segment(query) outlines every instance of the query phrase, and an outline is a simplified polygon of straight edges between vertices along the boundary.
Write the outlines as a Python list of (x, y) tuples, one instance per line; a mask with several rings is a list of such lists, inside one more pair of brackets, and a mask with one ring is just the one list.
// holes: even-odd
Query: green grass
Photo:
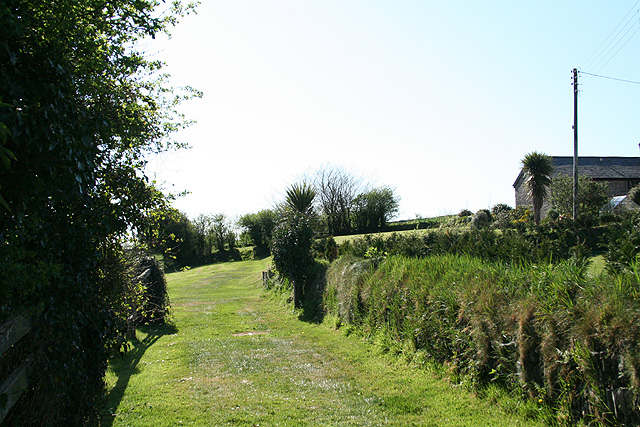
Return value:
[[(433, 230), (403, 230), (399, 231), (394, 231), (374, 233), (367, 233), (373, 236), (379, 236), (388, 237), (395, 233), (396, 234), (406, 234), (417, 233), (421, 235), (428, 233)], [(364, 237), (367, 234), (353, 234), (355, 235), (336, 236), (334, 238), (337, 244), (341, 244), (348, 240), (351, 240)]]
[(281, 299), (262, 293), (260, 272), (269, 265), (269, 259), (210, 265), (167, 275), (173, 309), (175, 327), (144, 328), (137, 331), (138, 340), (125, 357), (114, 359), (107, 376), (109, 394), (105, 411), (106, 426), (365, 426), (370, 425), (411, 426), (492, 426), (541, 425), (524, 419), (515, 402), (502, 397), (478, 398), (462, 388), (453, 387), (429, 371), (417, 368), (394, 356), (382, 353), (379, 348), (331, 327), (336, 322), (329, 318), (322, 324), (304, 323)]

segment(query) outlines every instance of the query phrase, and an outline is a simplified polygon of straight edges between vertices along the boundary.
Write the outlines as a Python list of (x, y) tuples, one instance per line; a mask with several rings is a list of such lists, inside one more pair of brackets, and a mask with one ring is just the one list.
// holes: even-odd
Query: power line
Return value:
[[(627, 44), (635, 35), (640, 29), (640, 24), (638, 27), (633, 33), (624, 43), (617, 51), (611, 56), (609, 58), (601, 67), (594, 71), (598, 72), (604, 68), (618, 53), (621, 49), (625, 47)], [(626, 31), (624, 36), (626, 36), (633, 28), (633, 26)], [(615, 48), (622, 40), (621, 38), (611, 49)], [(640, 23), (640, 19), (636, 22)], [(605, 56), (600, 62), (606, 58)], [(608, 55), (610, 51), (606, 54)]]
[[(623, 40), (634, 27), (635, 23), (635, 16), (639, 14), (640, 10), (635, 8), (640, 4), (640, 0), (638, 0), (620, 22), (593, 53), (589, 57), (587, 61), (593, 57), (593, 58), (584, 68), (588, 69), (595, 63), (594, 68), (598, 67)], [(607, 60), (605, 64), (595, 71), (597, 72), (609, 63), (624, 46), (631, 40), (638, 30), (636, 30), (613, 55)], [(620, 34), (625, 31), (623, 35), (619, 38)], [(615, 36), (611, 37), (615, 32)], [(630, 28), (627, 27), (631, 24)]]
[(635, 84), (639, 84), (640, 86), (640, 82), (636, 81), (627, 80), (623, 79), (606, 76), (596, 74), (580, 71), (579, 70), (579, 74), (583, 74), (595, 77), (598, 77), (617, 81)]
[(597, 49), (589, 56), (585, 62), (588, 62), (587, 68), (596, 60), (597, 56), (592, 60), (594, 61), (589, 62), (591, 59), (600, 49), (614, 33), (626, 19), (628, 16), (636, 7), (640, 2), (640, 0), (638, 0), (625, 16), (611, 32), (603, 41)]

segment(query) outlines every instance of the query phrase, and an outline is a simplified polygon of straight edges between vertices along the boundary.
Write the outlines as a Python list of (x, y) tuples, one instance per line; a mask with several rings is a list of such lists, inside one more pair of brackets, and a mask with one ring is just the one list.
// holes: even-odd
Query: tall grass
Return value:
[(399, 256), (389, 256), (381, 262), (350, 257), (340, 258), (329, 267), (325, 292), (325, 309), (343, 322), (355, 325), (365, 335), (390, 351), (423, 357), (448, 366), (453, 379), (480, 388), (496, 384), (529, 399), (552, 408), (554, 422), (568, 425), (577, 422), (634, 425), (640, 424), (640, 324), (637, 319), (640, 312), (640, 268), (637, 264), (629, 272), (588, 277), (585, 263), (569, 260), (556, 265), (528, 266), (513, 266), (481, 260), (464, 255), (445, 254), (418, 259)]

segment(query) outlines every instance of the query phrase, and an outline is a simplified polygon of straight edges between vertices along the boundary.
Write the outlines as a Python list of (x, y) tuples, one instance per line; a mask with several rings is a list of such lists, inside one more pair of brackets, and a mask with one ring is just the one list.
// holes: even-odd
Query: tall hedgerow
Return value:
[(640, 325), (635, 318), (640, 309), (640, 266), (637, 262), (620, 274), (592, 277), (587, 274), (585, 264), (574, 260), (553, 264), (530, 266), (490, 262), (468, 256), (447, 254), (418, 259), (390, 255), (374, 269), (359, 258), (341, 258), (329, 268), (325, 302), (326, 310), (339, 318), (338, 324), (349, 321), (367, 337), (392, 351), (413, 354), (448, 365), (450, 374), (457, 381), (481, 388), (488, 384), (499, 384), (538, 405), (550, 408), (551, 417), (562, 424), (573, 424), (577, 422), (636, 425), (640, 422), (640, 351)]
[(122, 345), (126, 329), (127, 297), (131, 289), (123, 254), (123, 241), (132, 232), (145, 226), (152, 212), (166, 207), (168, 200), (143, 171), (150, 154), (181, 146), (167, 137), (186, 122), (174, 110), (179, 101), (190, 94), (173, 92), (158, 72), (163, 64), (146, 60), (135, 42), (167, 30), (185, 10), (178, 0), (170, 6), (155, 0), (131, 1), (62, 0), (53, 2), (20, 0), (7, 0), (0, 3), (0, 187), (0, 320), (20, 314), (31, 318), (33, 327), (23, 345), (23, 356), (33, 355), (28, 391), (8, 415), (7, 425), (90, 425), (98, 423), (97, 411), (104, 389), (104, 375), (108, 357)]

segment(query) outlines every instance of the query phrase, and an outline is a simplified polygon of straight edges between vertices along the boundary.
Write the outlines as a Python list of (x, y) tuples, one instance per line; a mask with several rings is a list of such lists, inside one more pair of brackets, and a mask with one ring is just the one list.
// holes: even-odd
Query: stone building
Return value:
[[(578, 157), (578, 172), (580, 176), (588, 176), (597, 182), (606, 183), (611, 197), (626, 195), (631, 188), (640, 182), (640, 157), (592, 157)], [(513, 185), (515, 190), (516, 206), (531, 206), (532, 202), (526, 187), (524, 174), (522, 169)], [(554, 170), (551, 176), (561, 175), (573, 176), (573, 156), (552, 156)], [(543, 217), (550, 207), (546, 199), (542, 208)]]

